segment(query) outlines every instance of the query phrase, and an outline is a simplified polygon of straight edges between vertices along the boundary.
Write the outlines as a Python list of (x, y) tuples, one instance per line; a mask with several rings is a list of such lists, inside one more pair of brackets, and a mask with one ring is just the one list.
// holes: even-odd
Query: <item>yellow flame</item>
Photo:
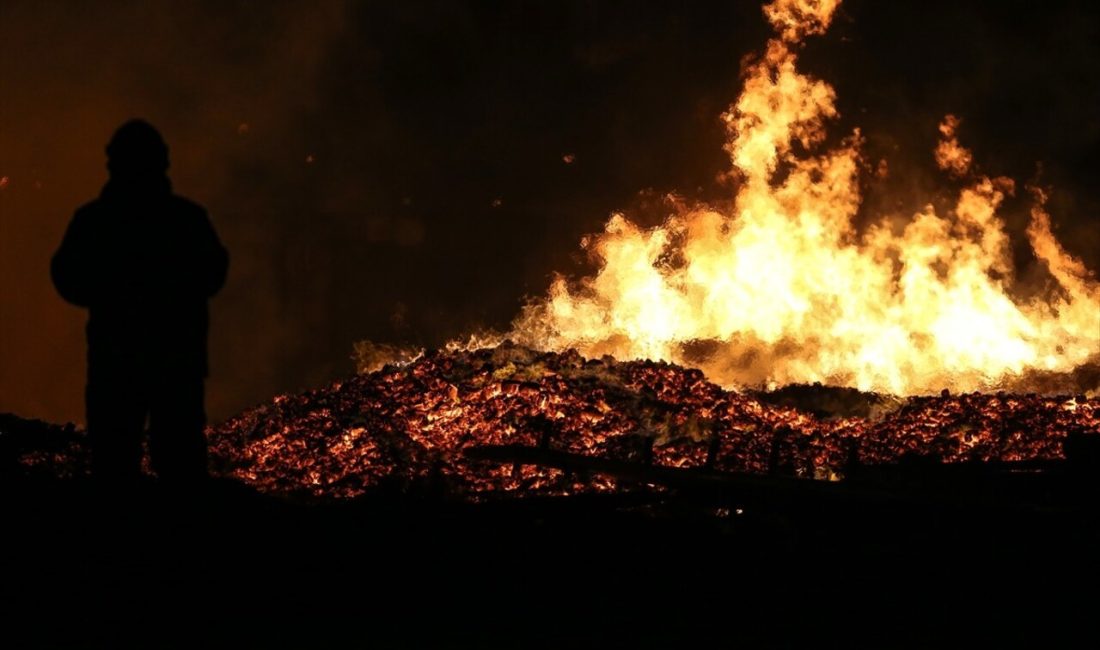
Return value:
[(798, 42), (806, 35), (823, 34), (831, 22), (832, 16), (841, 0), (775, 0), (762, 8), (765, 15), (780, 34), (783, 40), (790, 42)]
[[(858, 129), (834, 149), (819, 152), (827, 120), (837, 115), (833, 87), (798, 72), (796, 48), (804, 36), (824, 32), (840, 0), (777, 0), (763, 8), (779, 35), (768, 43), (764, 56), (746, 71), (743, 93), (723, 116), (728, 128), (727, 150), (741, 180), (732, 211), (680, 206), (663, 226), (644, 230), (620, 213), (612, 216), (603, 233), (585, 242), (601, 265), (596, 275), (573, 282), (557, 277), (544, 300), (526, 307), (507, 336), (532, 347), (555, 350), (576, 349), (583, 355), (662, 359), (701, 367), (712, 379), (730, 385), (819, 381), (898, 394), (988, 388), (1028, 370), (1069, 371), (1100, 354), (1100, 287), (1081, 262), (1068, 255), (1054, 237), (1039, 192), (1027, 236), (1058, 286), (1047, 300), (1017, 301), (1009, 293), (1013, 280), (1009, 241), (997, 208), (1015, 186), (1006, 178), (971, 177), (952, 211), (942, 216), (929, 205), (898, 229), (887, 218), (859, 234), (851, 224), (861, 201), (858, 183), (861, 140)], [(957, 140), (958, 119), (948, 115), (941, 125), (937, 162), (954, 176), (967, 177), (972, 156)]]
[(972, 160), (972, 156), (970, 152), (959, 144), (956, 133), (961, 121), (958, 117), (948, 114), (938, 127), (942, 137), (935, 151), (935, 158), (940, 169), (947, 171), (956, 176), (963, 176), (969, 171)]

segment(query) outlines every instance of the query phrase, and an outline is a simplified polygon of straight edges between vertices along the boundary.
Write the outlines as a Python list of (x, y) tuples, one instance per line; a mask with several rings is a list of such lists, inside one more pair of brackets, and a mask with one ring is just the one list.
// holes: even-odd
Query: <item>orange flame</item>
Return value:
[(831, 21), (833, 15), (841, 0), (774, 0), (771, 4), (766, 5), (762, 8), (769, 21), (779, 31), (784, 41), (797, 42), (807, 35), (824, 33)]
[(943, 137), (938, 144), (935, 153), (936, 160), (940, 169), (947, 171), (956, 176), (961, 177), (966, 175), (970, 168), (972, 160), (972, 154), (960, 145), (956, 136), (956, 132), (961, 120), (953, 115), (946, 115), (938, 130)]
[(1037, 256), (1058, 285), (1047, 299), (1023, 302), (1012, 297), (1013, 277), (1008, 234), (996, 210), (1015, 187), (1010, 179), (970, 176), (972, 155), (957, 141), (958, 118), (947, 115), (940, 127), (942, 139), (935, 156), (943, 169), (968, 181), (951, 213), (940, 215), (929, 204), (899, 230), (886, 218), (859, 234), (852, 223), (860, 202), (861, 137), (858, 128), (836, 148), (820, 151), (827, 120), (837, 116), (833, 87), (798, 71), (796, 48), (805, 35), (824, 33), (840, 0), (777, 0), (763, 8), (779, 35), (768, 43), (764, 56), (746, 71), (743, 93), (722, 117), (728, 128), (727, 150), (741, 181), (731, 213), (704, 206), (685, 206), (670, 196), (677, 212), (660, 227), (644, 230), (619, 213), (612, 216), (603, 233), (584, 242), (602, 266), (595, 275), (572, 282), (557, 277), (544, 300), (524, 308), (507, 337), (535, 348), (558, 351), (575, 349), (583, 355), (665, 360), (702, 368), (711, 379), (726, 385), (820, 382), (899, 394), (928, 393), (947, 387), (965, 391), (997, 387), (1028, 371), (1067, 372), (1100, 356), (1100, 286), (1081, 262), (1066, 254), (1053, 235), (1040, 191), (1027, 235)]

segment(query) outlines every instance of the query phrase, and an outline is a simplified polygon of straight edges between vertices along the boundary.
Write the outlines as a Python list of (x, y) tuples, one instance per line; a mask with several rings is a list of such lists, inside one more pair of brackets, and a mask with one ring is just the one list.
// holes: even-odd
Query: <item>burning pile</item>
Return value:
[[(745, 67), (743, 92), (724, 115), (735, 188), (729, 208), (689, 204), (670, 196), (671, 215), (662, 226), (646, 230), (617, 213), (603, 232), (583, 242), (600, 267), (592, 277), (555, 280), (546, 299), (527, 306), (505, 336), (486, 335), (378, 370), (380, 358), (403, 356), (398, 351), (364, 342), (359, 348), (364, 374), (326, 390), (281, 399), (231, 420), (211, 435), (224, 472), (265, 489), (352, 497), (382, 483), (427, 483), (466, 496), (500, 491), (565, 493), (626, 488), (620, 481), (530, 465), (475, 462), (462, 452), (481, 445), (520, 445), (603, 459), (742, 472), (782, 471), (802, 477), (835, 478), (853, 463), (891, 463), (908, 454), (933, 456), (946, 462), (1044, 460), (1061, 458), (1063, 440), (1072, 433), (1100, 434), (1096, 397), (1045, 397), (1005, 393), (926, 396), (943, 388), (965, 392), (1057, 384), (1095, 391), (1100, 348), (1100, 283), (1055, 240), (1042, 189), (1035, 187), (1027, 238), (1050, 283), (1040, 298), (1019, 299), (1006, 227), (997, 210), (1016, 187), (1012, 179), (983, 176), (957, 137), (960, 119), (949, 115), (942, 122), (934, 160), (962, 187), (953, 210), (941, 215), (930, 205), (914, 215), (883, 215), (863, 233), (856, 229), (861, 177), (888, 171), (863, 159), (858, 128), (837, 146), (823, 150), (826, 123), (837, 116), (835, 92), (827, 83), (800, 73), (797, 64), (803, 38), (826, 32), (840, 0), (774, 0), (763, 8), (776, 33), (760, 56)], [(750, 385), (786, 386), (813, 382), (912, 397), (865, 400), (863, 412), (833, 418), (785, 405), (781, 395), (729, 390)]]
[(938, 457), (946, 462), (1060, 459), (1064, 438), (1073, 433), (1100, 434), (1100, 399), (1007, 394), (916, 397), (900, 402), (871, 397), (879, 412), (863, 417), (822, 418), (800, 409), (767, 404), (768, 394), (732, 393), (706, 380), (700, 371), (662, 362), (586, 360), (576, 353), (544, 353), (509, 344), (488, 349), (431, 353), (410, 364), (361, 375), (319, 391), (283, 397), (233, 418), (210, 432), (213, 457), (220, 472), (266, 491), (352, 498), (387, 483), (402, 489), (428, 484), (457, 496), (475, 497), (486, 493), (551, 494), (619, 490), (631, 487), (606, 477), (575, 475), (533, 465), (505, 465), (469, 460), (462, 452), (471, 447), (506, 444), (548, 448), (587, 457), (652, 463), (658, 466), (762, 473), (781, 468), (792, 475), (825, 479), (840, 476), (851, 463), (892, 463), (909, 454)]

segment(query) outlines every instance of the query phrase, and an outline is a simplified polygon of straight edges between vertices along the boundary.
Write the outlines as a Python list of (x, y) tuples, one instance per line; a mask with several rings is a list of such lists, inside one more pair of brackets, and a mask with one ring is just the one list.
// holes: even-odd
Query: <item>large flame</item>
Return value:
[(991, 388), (1029, 371), (1066, 372), (1100, 356), (1100, 286), (1081, 262), (1068, 255), (1053, 236), (1042, 192), (1037, 190), (1028, 239), (1056, 284), (1044, 299), (1022, 300), (1011, 296), (1014, 280), (1007, 233), (997, 211), (1004, 198), (1016, 190), (1012, 180), (975, 175), (971, 170), (972, 155), (957, 140), (958, 119), (948, 115), (940, 127), (941, 142), (934, 155), (943, 170), (968, 182), (952, 211), (939, 215), (930, 204), (899, 228), (886, 219), (859, 233), (852, 224), (861, 200), (859, 182), (861, 137), (857, 129), (837, 147), (822, 151), (826, 120), (837, 116), (833, 87), (797, 71), (797, 49), (803, 37), (824, 32), (840, 0), (776, 0), (763, 9), (779, 35), (768, 43), (765, 54), (746, 70), (743, 93), (723, 116), (728, 128), (727, 152), (741, 180), (731, 211), (681, 205), (662, 227), (643, 229), (621, 214), (613, 215), (603, 233), (584, 242), (601, 264), (596, 275), (573, 282), (557, 277), (546, 299), (525, 308), (508, 337), (530, 346), (555, 351), (575, 349), (587, 357), (650, 358), (700, 367), (713, 379), (727, 385), (821, 382), (900, 394)]

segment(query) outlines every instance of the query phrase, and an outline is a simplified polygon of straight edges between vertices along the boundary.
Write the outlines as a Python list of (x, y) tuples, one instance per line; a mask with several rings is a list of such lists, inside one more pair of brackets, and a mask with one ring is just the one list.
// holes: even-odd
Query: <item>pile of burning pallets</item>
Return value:
[[(921, 457), (951, 464), (1053, 461), (1062, 458), (1066, 436), (1100, 434), (1100, 399), (1083, 397), (977, 393), (894, 399), (866, 394), (864, 414), (832, 416), (767, 393), (727, 391), (707, 381), (700, 371), (652, 361), (586, 360), (575, 354), (542, 353), (507, 344), (492, 349), (430, 353), (411, 363), (352, 378), (321, 390), (278, 398), (231, 419), (209, 432), (217, 470), (265, 491), (351, 497), (385, 484), (406, 488), (426, 483), (460, 497), (493, 493), (566, 494), (625, 490), (639, 482), (623, 480), (620, 466), (575, 471), (578, 459), (668, 468), (834, 480), (842, 477), (854, 466), (893, 464), (904, 458)], [(803, 401), (817, 403), (832, 391), (852, 403), (853, 392), (814, 386), (801, 389)], [(496, 447), (494, 454), (476, 450)]]

